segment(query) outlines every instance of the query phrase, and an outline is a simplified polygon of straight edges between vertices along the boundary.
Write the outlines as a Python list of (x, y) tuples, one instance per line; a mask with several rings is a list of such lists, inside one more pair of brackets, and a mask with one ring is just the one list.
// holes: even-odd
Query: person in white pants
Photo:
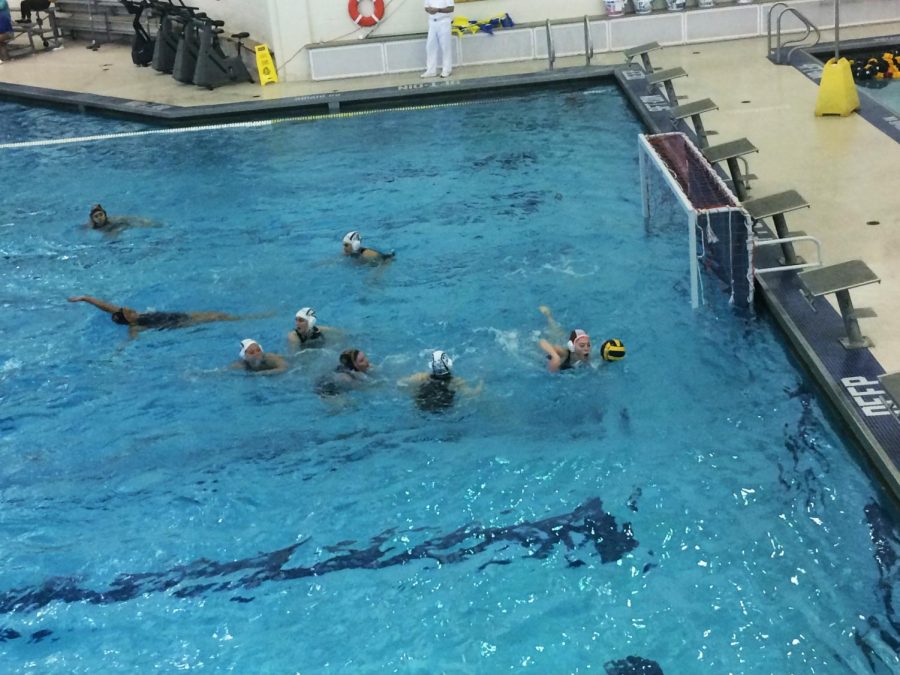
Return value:
[(433, 77), (437, 76), (438, 52), (440, 51), (442, 59), (442, 69), (440, 75), (445, 78), (450, 76), (452, 72), (452, 43), (451, 28), (454, 5), (453, 0), (424, 0), (425, 10), (428, 14), (428, 34), (426, 44), (426, 70), (420, 77)]

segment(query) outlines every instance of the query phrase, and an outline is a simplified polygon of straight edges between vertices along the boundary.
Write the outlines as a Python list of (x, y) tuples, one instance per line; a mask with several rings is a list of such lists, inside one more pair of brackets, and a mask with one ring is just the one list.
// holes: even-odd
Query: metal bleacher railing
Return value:
[(132, 18), (125, 7), (117, 0), (56, 0), (57, 22), (63, 35), (73, 38), (90, 40), (89, 47), (96, 48), (102, 43), (129, 41), (134, 34)]

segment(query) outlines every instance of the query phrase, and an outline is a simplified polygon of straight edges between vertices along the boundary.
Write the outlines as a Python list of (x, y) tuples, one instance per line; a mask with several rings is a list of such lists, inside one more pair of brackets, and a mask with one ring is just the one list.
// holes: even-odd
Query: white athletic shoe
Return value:
[(440, 75), (441, 78), (447, 78), (451, 76), (452, 72), (453, 71), (443, 71)]
[(438, 73), (431, 71), (424, 71), (420, 76), (421, 78), (425, 78), (436, 77)]

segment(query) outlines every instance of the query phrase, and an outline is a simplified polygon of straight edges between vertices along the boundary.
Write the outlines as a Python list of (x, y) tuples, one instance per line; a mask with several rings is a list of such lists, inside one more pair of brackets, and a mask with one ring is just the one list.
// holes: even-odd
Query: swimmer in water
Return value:
[(342, 242), (343, 246), (343, 255), (351, 257), (359, 261), (373, 263), (387, 262), (393, 259), (396, 254), (392, 251), (386, 254), (373, 249), (362, 247), (360, 232), (356, 231), (351, 231), (345, 235)]
[(483, 383), (479, 382), (477, 386), (473, 388), (468, 386), (462, 379), (454, 376), (451, 370), (453, 363), (452, 359), (443, 351), (437, 350), (432, 353), (429, 372), (420, 372), (398, 381), (399, 386), (413, 386), (413, 393), (417, 407), (424, 412), (441, 413), (452, 407), (457, 393), (469, 396), (475, 396), (481, 393)]
[(159, 227), (158, 223), (147, 219), (133, 216), (116, 216), (110, 217), (104, 208), (99, 204), (95, 204), (92, 208), (89, 215), (89, 220), (85, 227), (109, 234), (114, 234), (129, 227)]
[(295, 314), (295, 327), (288, 335), (288, 341), (292, 348), (299, 350), (324, 346), (326, 332), (330, 333), (335, 329), (325, 326), (317, 326), (317, 319), (315, 310), (310, 307), (304, 307)]
[[(591, 348), (590, 336), (584, 331), (580, 329), (571, 330), (565, 347), (553, 344), (544, 338), (539, 341), (539, 345), (547, 355), (549, 372), (557, 372), (570, 369), (583, 363), (589, 363)], [(550, 309), (544, 305), (538, 309), (548, 319), (548, 331), (562, 335), (562, 329), (552, 316)]]
[(68, 298), (68, 302), (86, 302), (110, 314), (112, 321), (118, 324), (129, 326), (129, 331), (133, 334), (138, 331), (148, 329), (157, 329), (161, 330), (188, 327), (199, 324), (220, 321), (234, 321), (242, 318), (219, 312), (139, 312), (131, 308), (114, 304), (89, 296), (74, 296)]
[(359, 388), (370, 382), (368, 374), (371, 366), (365, 353), (356, 349), (347, 349), (340, 354), (339, 363), (335, 371), (319, 379), (316, 385), (316, 392), (321, 396), (335, 396), (349, 390)]
[(232, 364), (230, 368), (244, 370), (257, 373), (274, 374), (284, 372), (288, 366), (287, 361), (280, 355), (265, 352), (260, 344), (254, 340), (249, 338), (241, 341), (240, 359)]

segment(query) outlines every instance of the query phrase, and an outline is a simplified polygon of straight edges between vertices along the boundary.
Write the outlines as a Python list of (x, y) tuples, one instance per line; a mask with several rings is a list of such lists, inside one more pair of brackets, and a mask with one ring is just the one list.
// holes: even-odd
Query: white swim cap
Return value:
[(246, 352), (249, 347), (253, 345), (258, 345), (262, 352), (262, 346), (256, 341), (250, 338), (241, 340), (241, 349), (239, 355), (241, 359), (246, 360)]
[(358, 252), (361, 247), (361, 239), (360, 235), (358, 231), (351, 231), (346, 234), (343, 239), (343, 244), (350, 244), (353, 252)]
[(452, 359), (443, 351), (438, 350), (433, 352), (432, 356), (431, 365), (432, 373), (437, 376), (449, 375), (450, 374), (453, 363)]
[(588, 334), (584, 330), (576, 329), (571, 332), (569, 341), (567, 343), (567, 349), (572, 352), (575, 352), (575, 347), (574, 342), (582, 338), (589, 338)]
[(317, 321), (316, 314), (314, 309), (310, 307), (305, 307), (296, 312), (295, 318), (300, 319), (304, 319), (307, 323), (310, 330), (314, 327)]

